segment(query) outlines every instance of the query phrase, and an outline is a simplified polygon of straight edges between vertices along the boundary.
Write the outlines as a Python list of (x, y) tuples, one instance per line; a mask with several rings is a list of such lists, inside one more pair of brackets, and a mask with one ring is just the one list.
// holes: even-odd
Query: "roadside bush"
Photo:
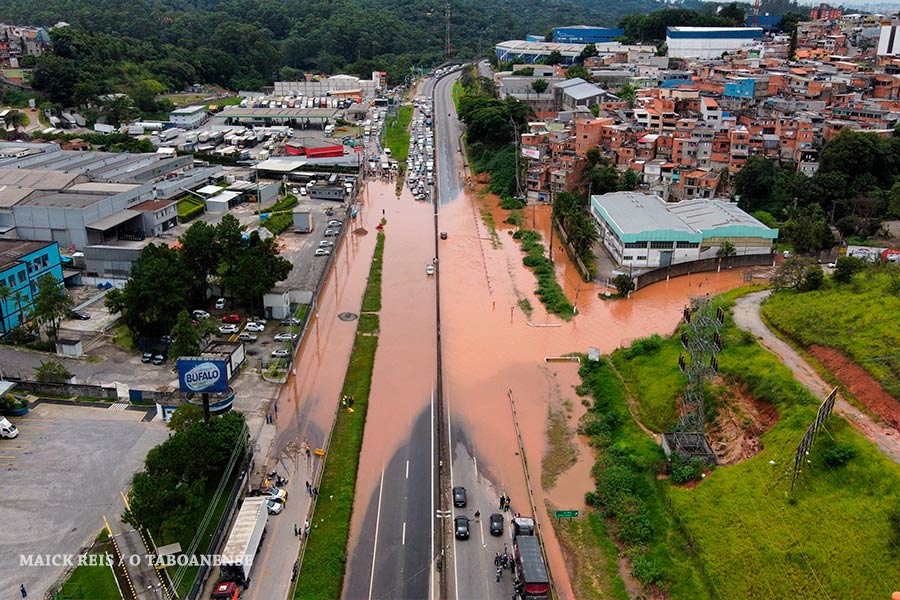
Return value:
[(704, 471), (704, 461), (698, 457), (688, 458), (684, 457), (676, 452), (672, 452), (668, 465), (670, 477), (673, 482), (679, 485), (695, 480), (701, 479)]
[(664, 581), (667, 574), (665, 569), (656, 558), (654, 558), (645, 553), (634, 550), (627, 553), (632, 563), (632, 573), (646, 586), (654, 585)]
[(807, 267), (804, 272), (803, 279), (798, 287), (801, 292), (813, 291), (821, 288), (824, 281), (824, 272), (820, 266), (816, 264)]
[(626, 511), (622, 514), (617, 514), (618, 530), (618, 535), (623, 543), (634, 546), (645, 544), (651, 537), (653, 532), (650, 520), (639, 506), (633, 506), (630, 510)]
[(535, 293), (550, 313), (569, 319), (574, 315), (574, 308), (565, 295), (557, 280), (552, 262), (545, 256), (540, 234), (530, 230), (520, 230), (513, 234), (513, 238), (520, 241), (521, 249), (527, 254), (523, 259), (523, 264), (532, 269), (538, 281), (538, 286)]
[(844, 256), (837, 259), (835, 269), (832, 275), (833, 280), (843, 283), (849, 283), (855, 273), (862, 271), (865, 267), (865, 263), (859, 258), (851, 256)]
[(650, 335), (651, 336), (634, 340), (629, 348), (624, 351), (624, 355), (627, 359), (631, 359), (635, 357), (652, 353), (657, 351), (662, 347), (663, 341), (661, 337), (657, 334)]
[(856, 448), (850, 444), (842, 443), (838, 443), (830, 440), (823, 452), (823, 461), (826, 466), (833, 468), (843, 466), (856, 456)]
[(508, 210), (512, 210), (521, 209), (525, 207), (526, 203), (515, 198), (506, 196), (502, 198), (500, 204), (501, 208)]
[(894, 556), (900, 554), (900, 508), (895, 508), (888, 514), (888, 519), (890, 530), (888, 546)]
[(511, 212), (508, 216), (504, 221), (504, 223), (518, 227), (522, 227), (524, 224), (524, 218), (522, 212)]

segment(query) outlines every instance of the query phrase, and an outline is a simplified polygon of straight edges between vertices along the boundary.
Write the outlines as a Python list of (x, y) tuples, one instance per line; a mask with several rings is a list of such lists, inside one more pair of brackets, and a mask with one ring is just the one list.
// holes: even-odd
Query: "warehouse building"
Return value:
[(170, 121), (178, 127), (186, 129), (194, 129), (198, 127), (205, 121), (207, 114), (207, 110), (205, 106), (195, 105), (176, 109), (170, 113)]
[(721, 57), (723, 53), (732, 52), (757, 45), (764, 36), (762, 28), (758, 27), (732, 28), (722, 27), (667, 27), (667, 34), (666, 41), (669, 57), (678, 58), (713, 59)]
[(557, 27), (553, 29), (553, 41), (558, 43), (601, 44), (612, 42), (618, 37), (624, 36), (624, 29), (617, 29), (584, 25), (575, 25), (577, 26)]
[(667, 203), (658, 196), (632, 192), (616, 192), (592, 197), (590, 212), (596, 221), (602, 242), (618, 266), (644, 270), (648, 270), (696, 260), (715, 257), (726, 240), (736, 249), (737, 255), (754, 254), (770, 254), (779, 230), (769, 228), (728, 201), (711, 199), (696, 199), (675, 203)]

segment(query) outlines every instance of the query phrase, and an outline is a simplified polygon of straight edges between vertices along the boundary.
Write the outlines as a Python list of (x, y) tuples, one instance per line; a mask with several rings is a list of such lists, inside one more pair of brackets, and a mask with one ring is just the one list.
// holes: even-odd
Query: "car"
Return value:
[(293, 341), (294, 336), (289, 333), (280, 333), (274, 336), (274, 341), (279, 342), (289, 342)]
[(70, 319), (81, 320), (88, 320), (92, 317), (88, 314), (83, 312), (72, 310), (74, 311), (70, 311), (68, 315)]
[(238, 333), (238, 329), (237, 325), (233, 324), (223, 324), (218, 329), (220, 334), (224, 335)]
[(459, 507), (465, 507), (467, 504), (467, 496), (465, 487), (457, 486), (452, 488), (453, 500), (454, 506)]
[(152, 362), (154, 354), (153, 352), (144, 352), (141, 357), (141, 362), (146, 364)]
[(339, 231), (335, 229), (326, 229), (324, 233), (325, 238), (326, 237), (334, 237), (339, 235)]
[(339, 220), (335, 219), (332, 219), (327, 222), (327, 226), (337, 228), (342, 226), (343, 222)]
[(265, 325), (261, 323), (253, 321), (255, 322), (248, 322), (243, 330), (250, 332), (261, 333), (265, 331)]
[(318, 243), (320, 248), (329, 248), (334, 246), (334, 242), (329, 240), (323, 240)]
[(503, 524), (504, 520), (502, 515), (499, 513), (494, 513), (490, 515), (490, 528), (490, 534), (496, 536), (501, 536), (503, 532)]
[(240, 315), (232, 313), (234, 314), (229, 314), (222, 317), (222, 323), (228, 323), (235, 324), (240, 323), (241, 319)]
[(226, 304), (226, 299), (224, 298), (218, 298), (215, 304), (215, 308), (218, 310), (221, 310), (225, 308)]
[(281, 320), (279, 324), (283, 326), (298, 325), (302, 322), (298, 317), (289, 317)]
[(175, 343), (175, 339), (173, 336), (169, 335), (164, 335), (162, 336), (161, 336), (160, 340), (162, 344), (171, 345)]
[(315, 256), (327, 256), (331, 254), (331, 250), (328, 248), (323, 248), (325, 247), (321, 248), (317, 248), (315, 251)]
[(829, 268), (836, 268), (836, 262), (831, 262), (827, 264), (828, 269)]
[(204, 310), (198, 309), (192, 311), (192, 315), (195, 320), (201, 320), (210, 318), (210, 313)]
[(286, 502), (288, 494), (286, 490), (272, 486), (267, 489), (266, 494), (267, 498), (282, 503)]
[(455, 526), (455, 537), (458, 539), (469, 539), (469, 521), (468, 517), (464, 516), (458, 516), (454, 518)]
[(440, 239), (445, 240), (449, 237), (448, 236), (447, 232), (441, 232), (440, 235)]
[(161, 365), (165, 362), (166, 358), (164, 354), (157, 354), (153, 356), (152, 363), (155, 365)]
[(288, 358), (291, 354), (290, 350), (286, 349), (276, 349), (271, 352), (271, 357), (276, 358)]
[(256, 342), (259, 337), (251, 333), (244, 331), (246, 332), (241, 332), (238, 336), (239, 341), (251, 342)]
[(431, 276), (435, 275), (435, 269), (433, 265), (427, 265), (426, 268), (426, 275)]
[(263, 317), (257, 316), (255, 317), (248, 317), (247, 319), (248, 323), (255, 323), (263, 325), (267, 324), (267, 319)]
[(277, 502), (268, 498), (265, 503), (268, 513), (273, 515), (277, 515), (282, 511), (284, 506), (283, 503)]

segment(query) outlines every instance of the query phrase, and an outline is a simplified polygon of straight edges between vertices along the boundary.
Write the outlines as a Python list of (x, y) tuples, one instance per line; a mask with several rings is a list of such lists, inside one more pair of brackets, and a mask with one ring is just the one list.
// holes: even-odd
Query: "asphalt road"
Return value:
[(383, 468), (378, 487), (369, 499), (359, 544), (351, 559), (350, 577), (343, 597), (349, 599), (367, 599), (372, 600), (398, 598), (414, 599), (430, 597), (432, 566), (431, 546), (432, 508), (429, 495), (431, 477), (435, 476), (431, 459), (434, 454), (432, 447), (433, 415), (430, 409), (418, 416), (411, 430), (408, 443), (397, 451)]
[(433, 84), (435, 136), (435, 144), (436, 164), (438, 172), (437, 184), (439, 201), (443, 204), (453, 201), (464, 190), (465, 180), (463, 176), (463, 159), (459, 151), (462, 126), (456, 114), (452, 99), (452, 84), (461, 76), (458, 72), (441, 79)]

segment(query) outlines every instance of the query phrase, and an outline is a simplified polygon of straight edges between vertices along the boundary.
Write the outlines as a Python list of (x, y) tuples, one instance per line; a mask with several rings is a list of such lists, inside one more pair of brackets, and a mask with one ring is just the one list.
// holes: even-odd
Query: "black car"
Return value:
[(141, 362), (146, 364), (152, 362), (154, 356), (154, 352), (144, 352), (141, 358)]
[(459, 507), (465, 507), (467, 504), (467, 500), (466, 489), (461, 486), (457, 486), (452, 489), (453, 499), (454, 506)]
[(502, 515), (499, 513), (494, 513), (490, 515), (490, 534), (493, 535), (498, 536), (502, 535), (503, 531), (503, 524), (504, 520)]
[(154, 354), (152, 361), (154, 365), (161, 365), (165, 362), (166, 358), (164, 354), (156, 354), (155, 356)]
[(469, 535), (469, 521), (468, 517), (464, 516), (457, 516), (455, 519), (455, 537), (458, 539), (468, 539)]
[(445, 240), (446, 240), (448, 236), (447, 232), (441, 232), (440, 235), (440, 239)]
[(82, 320), (88, 320), (92, 317), (88, 314), (83, 312), (77, 311), (69, 311), (69, 319)]

